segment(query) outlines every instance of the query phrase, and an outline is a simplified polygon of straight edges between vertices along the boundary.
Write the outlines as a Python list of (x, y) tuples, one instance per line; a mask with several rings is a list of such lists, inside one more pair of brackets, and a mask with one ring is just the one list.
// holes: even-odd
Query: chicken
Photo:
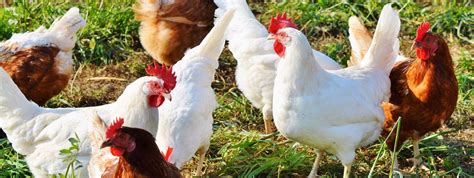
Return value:
[(210, 145), (210, 141), (213, 130), (213, 118), (212, 114), (217, 105), (216, 97), (212, 88), (211, 84), (214, 78), (215, 71), (218, 67), (218, 59), (224, 47), (225, 40), (224, 36), (227, 26), (232, 18), (234, 11), (230, 10), (219, 20), (200, 45), (187, 51), (183, 59), (176, 64), (173, 69), (177, 77), (177, 83), (175, 88), (171, 93), (172, 101), (167, 101), (159, 109), (159, 126), (157, 136), (157, 144), (162, 151), (168, 147), (174, 148), (173, 153), (168, 160), (181, 169), (183, 165), (193, 157), (196, 152), (200, 154), (196, 175), (202, 175), (202, 169), (206, 153)]
[[(419, 148), (418, 144), (424, 135), (440, 128), (445, 121), (449, 120), (451, 115), (455, 110), (458, 94), (458, 86), (453, 67), (453, 63), (448, 46), (444, 39), (440, 36), (429, 31), (431, 25), (427, 22), (420, 25), (417, 31), (417, 35), (412, 45), (416, 51), (417, 59), (407, 59), (396, 63), (390, 74), (391, 84), (391, 91), (390, 104), (384, 106), (387, 112), (382, 136), (387, 137), (399, 117), (401, 118), (401, 125), (398, 139), (397, 150), (401, 146), (404, 141), (408, 139), (412, 139), (414, 156), (413, 160), (414, 164), (412, 171), (421, 164)], [(388, 147), (394, 151), (395, 135), (391, 135), (387, 142)], [(354, 40), (355, 43), (367, 45), (367, 41)], [(362, 25), (355, 27), (351, 26), (352, 29), (366, 28)], [(358, 51), (363, 54), (365, 49), (353, 49)], [(358, 46), (353, 44), (351, 40), (351, 46)]]
[(396, 58), (399, 46), (397, 37), (400, 29), (400, 20), (397, 14), (388, 3), (382, 10), (373, 41), (360, 65), (338, 70), (325, 70), (316, 62), (310, 45), (304, 34), (293, 28), (280, 28), (275, 36), (277, 43), (281, 43), (283, 47), (283, 56), (278, 66), (274, 90), (273, 113), (277, 129), (287, 138), (313, 147), (319, 150), (309, 177), (316, 177), (322, 150), (336, 155), (344, 166), (344, 177), (349, 177), (352, 163), (355, 157), (355, 149), (370, 144), (379, 137), (384, 119), (384, 112), (380, 106), (384, 101), (388, 101), (390, 94), (390, 81), (388, 76)]
[(168, 0), (139, 0), (134, 7), (134, 11), (136, 15), (136, 19), (142, 23), (139, 31), (141, 44), (149, 54), (159, 62), (169, 65), (173, 65), (184, 56), (185, 51), (189, 48), (197, 46), (203, 39), (213, 26), (214, 14), (216, 7), (212, 0), (176, 0), (172, 1)]
[(68, 164), (62, 161), (62, 156), (59, 155), (59, 150), (69, 146), (68, 138), (72, 137), (76, 133), (81, 141), (81, 146), (78, 159), (83, 165), (82, 175), (88, 175), (85, 169), (90, 158), (90, 141), (88, 137), (88, 130), (91, 123), (86, 117), (91, 116), (84, 114), (84, 110), (96, 110), (105, 123), (109, 123), (114, 117), (122, 117), (126, 118), (124, 125), (144, 129), (151, 133), (156, 133), (158, 128), (158, 112), (157, 108), (164, 102), (166, 96), (168, 96), (176, 80), (175, 76), (168, 70), (162, 70), (159, 77), (149, 76), (139, 78), (129, 85), (126, 88), (120, 97), (113, 103), (101, 106), (84, 108), (63, 108), (51, 109), (39, 107), (37, 104), (28, 101), (4, 70), (0, 69), (0, 111), (0, 126), (6, 133), (15, 151), (21, 154), (26, 155), (25, 159), (30, 169), (35, 177), (48, 177), (53, 174), (64, 173)]
[(106, 129), (106, 138), (107, 140), (102, 143), (101, 148), (110, 147), (111, 154), (120, 158), (116, 169), (115, 178), (123, 178), (121, 177), (129, 178), (138, 177), (151, 178), (166, 177), (173, 178), (177, 178), (181, 177), (179, 170), (173, 165), (167, 162), (161, 153), (158, 147), (155, 143), (155, 137), (149, 132), (139, 128), (123, 127), (122, 125), (124, 121), (123, 119), (118, 119)]
[[(258, 21), (252, 13), (245, 0), (235, 0), (231, 1), (221, 0), (214, 1), (219, 7), (216, 11), (216, 16), (219, 18), (226, 9), (232, 8), (236, 9), (236, 14), (231, 23), (227, 32), (226, 38), (229, 42), (229, 48), (237, 62), (236, 75), (236, 82), (238, 87), (254, 106), (262, 111), (265, 128), (265, 133), (271, 133), (273, 126), (272, 106), (273, 98), (273, 90), (276, 68), (279, 57), (273, 50), (274, 40), (267, 40), (268, 33), (267, 29)], [(320, 65), (325, 69), (331, 70), (334, 69), (340, 69), (340, 66), (330, 58), (319, 52), (313, 50), (313, 54)], [(297, 27), (290, 20), (279, 16), (272, 21), (270, 31), (274, 32), (275, 26), (279, 26), (283, 27), (288, 26)]]
[(58, 94), (66, 87), (73, 71), (73, 62), (72, 55), (76, 40), (75, 34), (81, 27), (85, 26), (86, 23), (79, 13), (79, 9), (74, 7), (69, 10), (62, 18), (54, 22), (48, 30), (41, 26), (36, 31), (19, 34), (15, 34), (8, 40), (0, 43), (0, 67), (4, 68), (18, 86), (27, 99), (34, 101), (41, 106), (45, 104), (49, 99)]

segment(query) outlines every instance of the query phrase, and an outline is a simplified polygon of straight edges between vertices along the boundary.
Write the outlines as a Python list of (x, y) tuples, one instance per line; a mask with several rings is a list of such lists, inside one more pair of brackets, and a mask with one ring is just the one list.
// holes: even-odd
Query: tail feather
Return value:
[(79, 12), (79, 8), (73, 7), (62, 17), (60, 19), (55, 21), (48, 30), (49, 34), (55, 37), (53, 41), (61, 50), (72, 50), (74, 47), (76, 40), (76, 35), (75, 35), (78, 30), (86, 25), (86, 21), (82, 18)]
[(348, 62), (348, 66), (352, 66), (360, 63), (368, 50), (370, 46), (372, 39), (372, 35), (358, 18), (354, 16), (353, 16), (349, 18), (349, 39), (351, 46), (352, 50), (351, 54), (351, 58)]
[(374, 37), (368, 50), (361, 63), (362, 66), (379, 68), (384, 69), (387, 74), (389, 74), (392, 68), (397, 57), (399, 50), (399, 43), (398, 36), (400, 29), (400, 19), (397, 12), (392, 9), (391, 4), (386, 4), (381, 13), (375, 32)]
[(106, 125), (103, 121), (99, 116), (96, 111), (90, 113), (91, 117), (91, 125), (89, 133), (89, 137), (91, 140), (91, 158), (88, 167), (89, 177), (112, 177), (115, 175), (116, 169), (118, 162), (118, 157), (111, 155), (109, 148), (103, 149), (100, 148), (102, 143), (105, 141), (106, 129)]
[(20, 90), (10, 77), (8, 73), (4, 69), (0, 67), (0, 124), (0, 128), (3, 128), (6, 133), (9, 134), (9, 131), (14, 127), (18, 126), (32, 118), (39, 112), (40, 108), (37, 104), (28, 101), (27, 99)]
[(224, 15), (224, 13), (231, 9), (235, 9), (235, 13), (234, 17), (229, 26), (229, 29), (226, 35), (226, 39), (228, 39), (231, 43), (242, 38), (246, 39), (250, 38), (267, 37), (268, 35), (267, 29), (256, 19), (246, 1), (247, 0), (214, 0), (214, 2), (218, 7), (215, 12), (215, 16), (219, 19)]
[(217, 60), (221, 53), (224, 47), (225, 39), (224, 37), (227, 27), (232, 19), (232, 18), (234, 14), (235, 10), (228, 10), (222, 17), (215, 25), (203, 40), (199, 46), (197, 48), (197, 53), (195, 53), (197, 56), (201, 56)]

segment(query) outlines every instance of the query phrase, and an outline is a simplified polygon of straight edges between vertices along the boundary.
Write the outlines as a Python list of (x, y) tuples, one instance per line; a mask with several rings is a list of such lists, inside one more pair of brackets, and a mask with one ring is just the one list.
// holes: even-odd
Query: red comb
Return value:
[(168, 161), (171, 154), (173, 150), (173, 148), (168, 146), (166, 153), (167, 154), (163, 154), (163, 152), (160, 153), (163, 155), (165, 160)]
[(287, 18), (287, 14), (285, 13), (281, 14), (277, 14), (277, 16), (276, 17), (272, 17), (269, 25), (268, 30), (270, 33), (275, 34), (277, 33), (279, 29), (289, 27), (296, 28), (294, 29), (298, 28), (297, 25), (292, 22), (291, 18)]
[(151, 76), (155, 76), (163, 80), (164, 82), (164, 88), (169, 91), (170, 91), (175, 88), (176, 82), (176, 77), (172, 70), (172, 66), (171, 65), (168, 69), (165, 64), (162, 64), (161, 66), (155, 62), (154, 63), (152, 67), (152, 65), (148, 65), (148, 66), (145, 70), (147, 74)]
[(423, 39), (423, 37), (430, 28), (430, 23), (428, 22), (424, 22), (418, 27), (417, 31), (417, 35), (415, 41), (419, 41)]
[(110, 125), (109, 126), (106, 131), (106, 138), (108, 139), (112, 137), (116, 132), (117, 130), (121, 128), (124, 122), (124, 119), (119, 117)]

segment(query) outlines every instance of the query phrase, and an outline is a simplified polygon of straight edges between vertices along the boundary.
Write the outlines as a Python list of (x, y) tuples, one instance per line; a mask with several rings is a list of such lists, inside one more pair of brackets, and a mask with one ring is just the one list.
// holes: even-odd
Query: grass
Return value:
[[(47, 103), (47, 107), (88, 106), (113, 102), (127, 84), (143, 74), (143, 67), (152, 61), (143, 51), (138, 40), (138, 23), (133, 18), (132, 5), (134, 0), (124, 0), (117, 4), (106, 1), (101, 6), (99, 1), (86, 0), (81, 3), (38, 1), (32, 4), (21, 1), (16, 1), (13, 8), (0, 8), (0, 18), (9, 20), (0, 20), (0, 39), (8, 39), (12, 32), (21, 32), (34, 30), (42, 24), (48, 25), (72, 6), (78, 6), (89, 24), (80, 31), (74, 55), (76, 74), (65, 91)], [(456, 64), (456, 73), (459, 85), (459, 97), (457, 107), (446, 127), (435, 133), (426, 136), (420, 143), (421, 157), (431, 171), (406, 172), (412, 164), (405, 159), (412, 157), (412, 145), (408, 142), (404, 143), (398, 155), (401, 170), (405, 175), (434, 176), (461, 176), (468, 177), (474, 175), (474, 144), (472, 140), (474, 133), (471, 123), (474, 117), (474, 66), (472, 56), (474, 49), (473, 41), (474, 5), (463, 3), (452, 3), (436, 5), (428, 3), (404, 2), (394, 4), (396, 9), (404, 9), (399, 13), (402, 19), (401, 48), (405, 55), (414, 57), (414, 53), (409, 49), (417, 27), (422, 21), (430, 21), (434, 32), (441, 34), (447, 39)], [(264, 135), (262, 116), (259, 110), (252, 107), (250, 103), (236, 87), (234, 76), (236, 63), (229, 51), (225, 50), (220, 60), (220, 66), (213, 84), (218, 97), (219, 106), (215, 112), (214, 132), (206, 167), (207, 174), (219, 176), (231, 175), (245, 177), (251, 176), (264, 177), (286, 177), (305, 176), (310, 172), (315, 156), (315, 149), (287, 140), (278, 135)], [(312, 3), (286, 1), (278, 4), (265, 4), (251, 3), (252, 8), (264, 24), (274, 15), (280, 12), (287, 12), (309, 37), (313, 47), (332, 57), (344, 66), (351, 48), (347, 39), (347, 19), (352, 15), (358, 15), (372, 32), (375, 27), (378, 16), (383, 5), (375, 2), (355, 3), (341, 3), (333, 1), (319, 1)], [(373, 166), (373, 176), (388, 176), (392, 160), (382, 140), (364, 148), (358, 149), (356, 159), (353, 166), (353, 175), (367, 176)], [(0, 177), (21, 177), (30, 175), (27, 167), (21, 156), (14, 152), (7, 140), (0, 140)], [(321, 163), (320, 175), (329, 177), (342, 176), (343, 167), (334, 155), (326, 154)], [(89, 80), (90, 78), (103, 76), (122, 78), (129, 82), (105, 80)], [(195, 170), (195, 162), (191, 161), (182, 172), (188, 174)], [(379, 161), (374, 164), (377, 157)]]

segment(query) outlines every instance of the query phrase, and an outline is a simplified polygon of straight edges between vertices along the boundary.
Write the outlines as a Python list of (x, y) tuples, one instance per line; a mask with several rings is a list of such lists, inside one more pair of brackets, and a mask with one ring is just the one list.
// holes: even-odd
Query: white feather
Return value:
[[(356, 148), (369, 144), (376, 140), (380, 134), (384, 119), (384, 113), (380, 106), (383, 101), (388, 101), (390, 94), (390, 81), (385, 70), (386, 65), (366, 66), (359, 65), (339, 70), (324, 70), (313, 58), (311, 47), (303, 33), (291, 28), (286, 28), (279, 31), (288, 34), (290, 41), (286, 44), (286, 52), (278, 67), (274, 90), (273, 113), (276, 126), (283, 135), (291, 139), (336, 155), (341, 161), (343, 165), (350, 165), (354, 159)], [(399, 21), (398, 14), (387, 20), (387, 16), (381, 15), (379, 22), (392, 23), (396, 27)], [(386, 50), (381, 48), (395, 49), (396, 43), (389, 43), (387, 47), (379, 46), (372, 47), (372, 53), (379, 54), (378, 50)], [(395, 60), (397, 52), (384, 55), (388, 59), (383, 61), (391, 64)], [(388, 36), (398, 32), (378, 30), (379, 36)], [(388, 41), (396, 41), (397, 36), (390, 36), (394, 39), (384, 38)], [(386, 10), (394, 11), (386, 7), (381, 14), (387, 14)], [(373, 61), (382, 59), (369, 59), (367, 57), (363, 60)]]
[[(268, 40), (267, 37), (269, 34), (266, 28), (254, 16), (245, 0), (214, 0), (217, 6), (216, 15), (219, 18), (226, 9), (232, 8), (236, 9), (235, 16), (229, 26), (226, 37), (229, 42), (229, 48), (238, 63), (236, 71), (236, 82), (239, 88), (247, 98), (251, 101), (252, 105), (262, 110), (263, 114), (271, 117), (274, 80), (276, 73), (276, 67), (280, 58), (273, 50), (273, 40)], [(324, 68), (329, 70), (336, 69), (340, 69), (339, 65), (329, 57), (317, 51), (312, 50), (318, 61)]]
[(169, 162), (173, 163), (180, 169), (186, 162), (190, 160), (197, 150), (207, 150), (210, 144), (213, 120), (212, 114), (217, 105), (216, 97), (212, 88), (211, 84), (214, 78), (215, 71), (218, 67), (218, 58), (223, 49), (225, 40), (224, 37), (226, 29), (234, 13), (232, 9), (225, 13), (223, 17), (213, 28), (200, 45), (186, 52), (185, 57), (172, 67), (177, 77), (177, 85), (171, 93), (172, 101), (166, 101), (160, 109), (160, 122), (156, 141), (161, 151), (165, 150), (169, 147), (173, 147), (173, 152), (169, 158)]
[(146, 83), (150, 81), (162, 83), (162, 80), (155, 77), (143, 77), (138, 79), (126, 87), (123, 93), (114, 103), (102, 106), (82, 108), (58, 108), (54, 109), (42, 108), (34, 103), (27, 100), (6, 72), (0, 68), (0, 105), (0, 126), (6, 133), (15, 150), (21, 154), (26, 155), (26, 160), (32, 172), (35, 177), (48, 177), (53, 174), (64, 173), (67, 165), (59, 154), (60, 149), (69, 147), (68, 138), (73, 137), (76, 132), (81, 140), (81, 148), (79, 158), (83, 165), (81, 175), (88, 176), (87, 165), (91, 155), (90, 144), (90, 139), (88, 135), (88, 131), (90, 124), (90, 114), (83, 113), (90, 109), (97, 111), (105, 123), (109, 124), (117, 117), (123, 117), (125, 120), (124, 126), (140, 128), (144, 129), (151, 133), (156, 134), (158, 127), (158, 110), (153, 107), (149, 107), (145, 91), (147, 86)]

